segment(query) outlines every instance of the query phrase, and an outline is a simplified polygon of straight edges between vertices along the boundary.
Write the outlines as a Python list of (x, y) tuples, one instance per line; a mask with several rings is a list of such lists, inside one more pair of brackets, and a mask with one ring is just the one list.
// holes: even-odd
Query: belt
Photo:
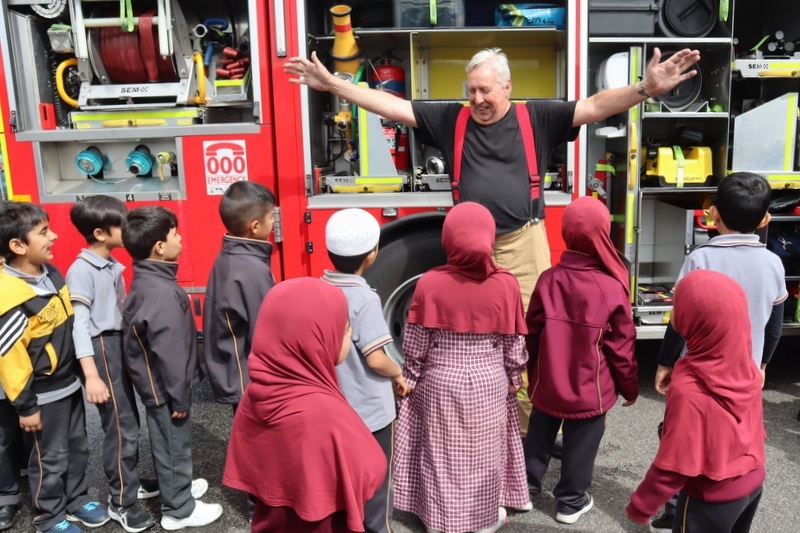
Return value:
[(93, 338), (104, 337), (114, 336), (118, 336), (122, 334), (122, 330), (106, 330), (93, 337)]

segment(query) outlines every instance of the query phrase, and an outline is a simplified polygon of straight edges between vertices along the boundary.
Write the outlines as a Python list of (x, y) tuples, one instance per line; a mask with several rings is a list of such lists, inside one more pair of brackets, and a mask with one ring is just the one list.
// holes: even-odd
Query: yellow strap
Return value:
[(675, 160), (677, 164), (676, 176), (677, 186), (679, 188), (684, 188), (684, 174), (685, 166), (686, 162), (681, 148), (677, 145), (672, 147)]

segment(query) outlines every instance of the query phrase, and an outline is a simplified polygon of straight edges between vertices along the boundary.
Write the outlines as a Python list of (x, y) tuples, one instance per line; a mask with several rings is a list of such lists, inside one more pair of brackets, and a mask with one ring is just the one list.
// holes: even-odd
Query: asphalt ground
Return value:
[[(663, 415), (664, 400), (652, 389), (658, 341), (637, 343), (637, 355), (640, 365), (641, 396), (634, 406), (622, 409), (620, 401), (609, 413), (606, 432), (598, 455), (591, 493), (595, 500), (595, 508), (573, 525), (563, 525), (555, 522), (556, 504), (551, 491), (557, 481), (559, 461), (554, 459), (544, 481), (545, 491), (534, 499), (532, 512), (512, 515), (501, 531), (507, 533), (537, 532), (616, 532), (645, 533), (648, 528), (628, 520), (624, 512), (629, 496), (644, 476), (657, 448), (656, 428)], [(800, 424), (796, 417), (800, 408), (800, 338), (788, 337), (781, 341), (776, 356), (768, 368), (764, 397), (765, 423), (767, 434), (767, 479), (762, 500), (751, 531), (765, 533), (800, 531)], [(203, 501), (221, 503), (225, 511), (219, 521), (199, 530), (210, 533), (248, 532), (244, 495), (221, 485), (229, 429), (232, 421), (232, 408), (214, 403), (208, 384), (205, 380), (195, 391), (192, 411), (193, 437), (192, 451), (195, 477), (205, 477), (211, 486)], [(88, 405), (87, 422), (92, 454), (89, 466), (90, 492), (98, 501), (106, 502), (108, 491), (100, 460), (102, 434), (96, 409)], [(23, 504), (11, 532), (32, 532), (30, 498), (27, 481), (23, 480)], [(414, 515), (396, 511), (394, 533), (424, 533), (424, 527)], [(140, 449), (140, 471), (143, 478), (155, 478), (143, 414), (143, 425)], [(100, 533), (124, 532), (120, 525), (113, 521), (93, 531)], [(160, 517), (158, 498), (143, 502), (145, 508), (155, 516)], [(157, 533), (163, 530), (157, 525), (148, 531)]]

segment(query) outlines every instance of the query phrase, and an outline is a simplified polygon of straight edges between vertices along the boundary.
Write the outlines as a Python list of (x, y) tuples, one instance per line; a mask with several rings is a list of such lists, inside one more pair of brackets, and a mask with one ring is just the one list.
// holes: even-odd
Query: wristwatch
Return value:
[(641, 80), (636, 83), (636, 89), (638, 93), (642, 98), (646, 99), (650, 98), (650, 95), (645, 91), (644, 86), (644, 80)]

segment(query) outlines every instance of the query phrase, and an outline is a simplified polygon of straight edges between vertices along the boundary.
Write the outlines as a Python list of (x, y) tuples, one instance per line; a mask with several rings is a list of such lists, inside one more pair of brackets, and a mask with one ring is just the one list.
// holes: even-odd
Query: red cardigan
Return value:
[(581, 253), (568, 251), (563, 254), (559, 264), (543, 273), (538, 281), (529, 306), (526, 320), (529, 332), (526, 338), (529, 355), (528, 369), (529, 385), (528, 393), (535, 408), (552, 416), (568, 419), (586, 419), (605, 413), (613, 406), (619, 393), (627, 400), (637, 399), (639, 393), (638, 366), (634, 352), (636, 334), (629, 301), (620, 282), (605, 272), (599, 261)]

